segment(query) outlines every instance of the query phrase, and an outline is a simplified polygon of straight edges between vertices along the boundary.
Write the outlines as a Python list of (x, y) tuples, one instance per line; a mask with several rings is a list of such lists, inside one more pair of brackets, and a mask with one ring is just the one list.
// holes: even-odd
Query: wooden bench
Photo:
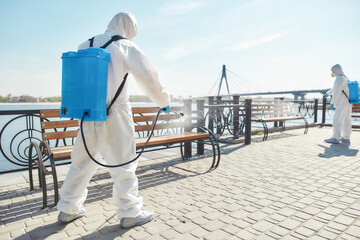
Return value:
[(266, 140), (268, 138), (269, 130), (267, 123), (272, 122), (274, 123), (274, 127), (281, 126), (283, 131), (285, 128), (285, 123), (286, 121), (303, 119), (305, 125), (305, 129), (304, 134), (308, 133), (309, 124), (305, 117), (301, 115), (295, 115), (290, 113), (286, 105), (282, 100), (277, 102), (263, 103), (256, 103), (256, 102), (252, 104), (252, 121), (262, 123), (264, 130), (264, 135), (263, 140)]
[[(31, 142), (29, 152), (29, 172), (30, 190), (34, 189), (32, 169), (36, 166), (38, 168), (39, 184), (43, 192), (43, 208), (47, 208), (47, 193), (46, 176), (51, 174), (53, 178), (55, 198), (55, 206), (59, 199), (56, 166), (60, 160), (70, 159), (71, 153), (74, 146), (74, 140), (78, 134), (79, 130), (79, 120), (59, 119), (59, 110), (40, 110), (40, 116), (42, 136), (42, 140), (39, 144), (35, 142)], [(175, 147), (180, 147), (181, 156), (184, 161), (192, 157), (191, 149), (192, 147), (191, 143), (194, 142), (198, 144), (198, 155), (204, 155), (204, 145), (211, 145), (209, 152), (213, 156), (210, 168), (212, 170), (218, 167), (220, 160), (220, 150), (218, 142), (212, 132), (204, 127), (197, 124), (188, 123), (184, 126), (184, 121), (182, 121), (181, 114), (167, 114), (161, 113), (155, 128), (156, 132), (146, 146), (151, 150), (159, 150), (164, 148)], [(151, 131), (153, 122), (159, 109), (155, 107), (135, 107), (132, 108), (136, 137), (136, 148), (141, 149), (144, 145)], [(172, 110), (177, 111), (183, 110), (183, 107), (173, 107)], [(45, 166), (44, 161), (50, 159), (50, 164)], [(163, 148), (158, 147), (163, 145)], [(35, 154), (32, 153), (35, 149)]]
[(351, 116), (355, 118), (360, 118), (360, 103), (358, 104), (353, 104), (352, 109), (352, 114)]

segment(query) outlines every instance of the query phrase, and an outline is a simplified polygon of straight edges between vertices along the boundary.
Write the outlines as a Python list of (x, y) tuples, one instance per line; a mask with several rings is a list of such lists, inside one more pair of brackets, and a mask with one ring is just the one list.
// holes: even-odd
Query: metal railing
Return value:
[[(245, 137), (245, 144), (251, 144), (251, 134), (257, 132), (256, 130), (252, 129), (252, 125), (256, 124), (261, 125), (261, 124), (252, 122), (253, 112), (258, 105), (271, 105), (278, 106), (283, 109), (286, 113), (293, 115), (302, 115), (308, 119), (314, 119), (314, 123), (317, 123), (318, 119), (318, 110), (319, 108), (318, 99), (307, 101), (284, 101), (283, 98), (276, 98), (270, 101), (269, 100), (255, 101), (250, 99), (240, 100), (239, 96), (234, 95), (232, 99), (224, 99), (220, 96), (214, 97), (208, 97), (208, 105), (204, 107), (208, 109), (208, 111), (205, 116), (206, 126), (213, 131), (215, 135), (219, 138), (222, 136), (231, 136), (236, 139), (240, 137)], [(282, 126), (282, 122), (274, 122), (274, 127)], [(282, 116), (280, 112), (278, 116)], [(263, 132), (260, 129), (258, 132)]]
[(10, 110), (6, 111), (0, 111), (1, 120), (4, 121), (0, 134), (0, 150), (2, 155), (1, 159), (2, 165), (1, 163), (0, 173), (5, 173), (14, 171), (27, 169), (28, 163), (27, 158), (28, 160), (29, 147), (31, 141), (40, 141), (41, 137), (41, 131), (39, 123), (40, 122), (39, 117), (40, 110)]

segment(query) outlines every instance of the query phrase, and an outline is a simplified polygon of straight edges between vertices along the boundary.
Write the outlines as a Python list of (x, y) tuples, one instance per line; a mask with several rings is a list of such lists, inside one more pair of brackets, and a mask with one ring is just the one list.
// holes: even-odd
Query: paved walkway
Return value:
[[(100, 169), (89, 184), (89, 195), (85, 205), (87, 212), (86, 216), (68, 224), (62, 224), (57, 221), (57, 210), (53, 208), (41, 210), (42, 196), (40, 191), (29, 192), (25, 177), (18, 183), (0, 186), (0, 239), (179, 239), (183, 240), (202, 239), (360, 239), (360, 139), (360, 130), (353, 130), (351, 145), (331, 145), (323, 143), (323, 139), (331, 136), (331, 128), (311, 128), (307, 135), (302, 134), (302, 130), (287, 131), (265, 142), (257, 141), (248, 146), (240, 144), (223, 146), (222, 160), (219, 169), (208, 173), (204, 172), (209, 165), (210, 157), (190, 162), (180, 162), (178, 153), (149, 153), (144, 156), (138, 169), (140, 185), (140, 194), (144, 197), (145, 209), (153, 210), (156, 215), (156, 220), (145, 225), (128, 230), (121, 229), (115, 214), (116, 208), (111, 197), (112, 182), (106, 169)], [(11, 175), (7, 174), (2, 176), (11, 179)], [(50, 203), (54, 199), (51, 192)], [(64, 176), (59, 176), (62, 181)]]

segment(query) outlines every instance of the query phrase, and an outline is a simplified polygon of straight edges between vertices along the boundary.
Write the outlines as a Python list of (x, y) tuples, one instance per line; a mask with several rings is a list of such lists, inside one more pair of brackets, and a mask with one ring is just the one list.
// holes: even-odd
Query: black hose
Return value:
[(83, 132), (83, 121), (85, 117), (88, 113), (86, 112), (84, 112), (84, 114), (81, 120), (80, 128), (82, 137), (84, 144), (85, 149), (90, 158), (96, 163), (101, 166), (111, 168), (120, 167), (131, 163), (135, 161), (140, 157), (147, 145), (154, 132), (154, 130), (160, 114), (163, 109), (160, 109), (158, 112), (156, 117), (150, 134), (147, 140), (141, 150), (139, 154), (133, 159), (125, 163), (114, 165), (108, 165), (101, 163), (94, 158), (90, 153), (88, 149), (86, 144), (85, 139)]

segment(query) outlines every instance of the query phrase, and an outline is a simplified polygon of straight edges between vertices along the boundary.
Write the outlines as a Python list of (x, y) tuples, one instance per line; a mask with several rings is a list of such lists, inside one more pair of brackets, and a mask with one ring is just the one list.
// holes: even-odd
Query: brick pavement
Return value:
[[(222, 150), (222, 162), (217, 170), (208, 173), (204, 172), (209, 165), (209, 158), (184, 163), (179, 160), (179, 154), (158, 158), (153, 154), (144, 157), (139, 166), (138, 171), (140, 186), (140, 193), (144, 198), (144, 208), (155, 211), (156, 220), (148, 224), (127, 230), (120, 228), (116, 215), (116, 208), (111, 198), (112, 182), (106, 169), (99, 169), (89, 185), (89, 195), (85, 205), (87, 212), (86, 216), (68, 224), (57, 223), (57, 212), (55, 208), (41, 210), (42, 196), (40, 191), (28, 192), (28, 183), (19, 183), (0, 187), (0, 239), (161, 239), (311, 239), (360, 239), (360, 153), (360, 130), (353, 130), (351, 145), (331, 145), (323, 143), (323, 139), (331, 136), (331, 128), (310, 128), (308, 135), (303, 135), (301, 130), (293, 130), (274, 135), (266, 142), (256, 141), (249, 146), (241, 145), (223, 145)], [(54, 199), (51, 193), (50, 202)]]

